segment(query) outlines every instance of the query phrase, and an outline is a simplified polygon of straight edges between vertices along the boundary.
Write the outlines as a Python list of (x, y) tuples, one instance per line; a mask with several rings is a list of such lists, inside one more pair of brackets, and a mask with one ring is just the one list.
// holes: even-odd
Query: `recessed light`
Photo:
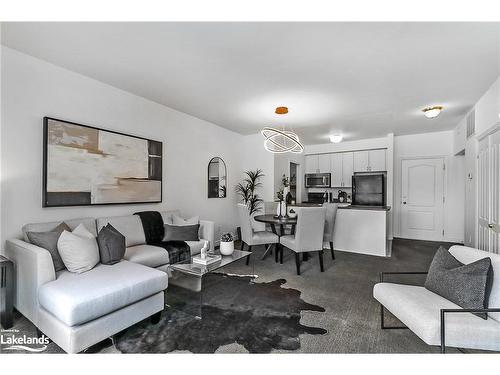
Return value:
[(430, 119), (435, 118), (440, 114), (443, 109), (443, 106), (434, 106), (432, 107), (428, 107), (423, 109), (422, 112), (423, 112), (425, 117)]
[(330, 137), (329, 137), (331, 142), (334, 143), (340, 143), (342, 141), (343, 137), (342, 135), (330, 135)]

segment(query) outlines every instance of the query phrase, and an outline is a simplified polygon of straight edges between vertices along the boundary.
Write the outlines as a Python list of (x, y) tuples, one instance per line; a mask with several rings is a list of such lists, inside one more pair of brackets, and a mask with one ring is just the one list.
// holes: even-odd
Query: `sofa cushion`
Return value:
[(172, 217), (173, 221), (173, 225), (179, 226), (188, 225), (192, 225), (199, 224), (199, 216), (195, 216), (191, 218), (185, 219), (177, 215), (173, 214)]
[(146, 266), (151, 267), (158, 267), (169, 263), (169, 254), (165, 249), (161, 247), (143, 244), (144, 245), (138, 245), (127, 248), (125, 252), (124, 259), (136, 263)]
[[(440, 345), (440, 309), (460, 309), (459, 306), (428, 290), (423, 287), (417, 286), (388, 283), (379, 283), (374, 286), (373, 297), (383, 305), (404, 324), (426, 343), (430, 345)], [(446, 346), (473, 348), (482, 348), (492, 350), (500, 350), (500, 324), (492, 319), (484, 320), (470, 313), (446, 314)]]
[(57, 247), (64, 264), (68, 271), (78, 273), (86, 272), (92, 269), (100, 260), (98, 247), (96, 239), (81, 223), (73, 232), (63, 231), (58, 240)]
[(169, 211), (160, 211), (160, 213), (162, 216), (165, 225), (166, 224), (173, 224), (173, 216), (180, 216), (180, 211), (178, 210), (171, 210)]
[(121, 216), (98, 218), (97, 221), (97, 226), (98, 230), (105, 226), (109, 223), (110, 224), (123, 235), (125, 236), (126, 242), (127, 247), (138, 245), (146, 243), (145, 235), (140, 217), (137, 215), (129, 215), (125, 216)]
[[(60, 221), (49, 222), (43, 223), (33, 223), (27, 224), (22, 227), (23, 237), (25, 242), (30, 242), (27, 236), (27, 232), (31, 231), (36, 232), (40, 232), (51, 231), (57, 227), (61, 223), (61, 219)], [(79, 224), (83, 224), (94, 236), (97, 236), (96, 224), (96, 220), (93, 218), (78, 218), (76, 219), (64, 220), (64, 224), (65, 222), (71, 230), (74, 230)]]
[(43, 248), (49, 251), (51, 256), (55, 272), (63, 270), (65, 266), (57, 248), (57, 243), (59, 238), (63, 231), (69, 231), (71, 230), (66, 223), (63, 222), (50, 231), (44, 232), (25, 232), (30, 242), (35, 245)]
[[(500, 308), (500, 255), (492, 253), (488, 253), (484, 251), (473, 248), (456, 245), (450, 248), (449, 251), (456, 259), (465, 264), (468, 264), (483, 258), (488, 257), (490, 258), (493, 272), (493, 277), (488, 303), (488, 308)], [(500, 313), (488, 313), (488, 316), (500, 323)]]
[(125, 241), (125, 237), (117, 230), (109, 223), (101, 229), (98, 234), (97, 239), (98, 244), (99, 248), (100, 258), (101, 263), (111, 265), (119, 262), (124, 256), (126, 248)]
[[(491, 271), (491, 260), (487, 257), (465, 265), (450, 254), (448, 250), (441, 246), (437, 251), (431, 263), (425, 283), (425, 288), (464, 308), (475, 309), (482, 309), (488, 307), (488, 295), (490, 282), (492, 278)], [(487, 319), (487, 313), (475, 313), (483, 319)]]
[(77, 274), (66, 271), (62, 271), (56, 280), (42, 285), (39, 289), (39, 301), (41, 306), (68, 326), (80, 325), (98, 318), (134, 303), (166, 289), (168, 284), (167, 273), (127, 261), (122, 261), (113, 265), (106, 265), (100, 264), (88, 272)]
[(175, 225), (165, 224), (164, 226), (165, 230), (165, 234), (163, 240), (164, 241), (199, 241), (199, 230), (200, 224), (190, 225)]

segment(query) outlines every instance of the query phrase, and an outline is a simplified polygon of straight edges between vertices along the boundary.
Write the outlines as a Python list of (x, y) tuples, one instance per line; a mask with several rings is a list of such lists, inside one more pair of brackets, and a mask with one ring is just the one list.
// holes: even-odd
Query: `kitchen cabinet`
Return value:
[(318, 155), (306, 155), (305, 158), (305, 166), (306, 173), (318, 173), (319, 169), (319, 160)]
[(341, 154), (342, 156), (342, 187), (352, 187), (352, 177), (354, 169), (353, 162), (354, 164), (353, 156), (353, 152), (346, 152)]
[(379, 149), (375, 150), (372, 150), (368, 151), (369, 159), (369, 170), (372, 171), (385, 171), (386, 169), (386, 150), (384, 149)]
[(358, 151), (354, 152), (353, 158), (354, 172), (385, 171), (386, 169), (386, 149), (378, 149), (376, 150), (362, 151)]
[(337, 153), (331, 154), (331, 163), (330, 161), (332, 175), (331, 184), (332, 187), (352, 187), (353, 161), (353, 152), (345, 152), (343, 153)]
[(331, 173), (331, 169), (330, 160), (331, 159), (330, 154), (321, 154), (319, 155), (318, 156), (318, 165), (319, 173)]
[(369, 160), (368, 151), (357, 151), (353, 153), (353, 167), (354, 167), (353, 171), (356, 172), (364, 172), (369, 171)]

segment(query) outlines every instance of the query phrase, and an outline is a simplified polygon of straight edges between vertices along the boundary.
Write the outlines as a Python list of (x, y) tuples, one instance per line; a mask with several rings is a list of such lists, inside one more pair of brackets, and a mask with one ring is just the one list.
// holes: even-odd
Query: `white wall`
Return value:
[(479, 136), (484, 133), (493, 126), (500, 121), (500, 76), (496, 80), (483, 96), (478, 101), (475, 106), (475, 118), (476, 130), (475, 134)]
[[(240, 179), (243, 159), (249, 157), (238, 149), (242, 136), (233, 132), (86, 77), (2, 46), (1, 161), (1, 245), (7, 239), (19, 235), (23, 224), (30, 222), (57, 220), (88, 216), (94, 217), (129, 214), (141, 210), (180, 209), (185, 216), (200, 215), (203, 219), (215, 220), (220, 230), (234, 230), (236, 219), (234, 186)], [(42, 119), (45, 115), (163, 141), (164, 147), (163, 204), (52, 208), (42, 208)], [(210, 159), (215, 156), (223, 157), (228, 169), (228, 199), (207, 199), (207, 166)], [(252, 163), (245, 161), (245, 167), (250, 168)]]
[(400, 235), (400, 208), (401, 186), (401, 161), (403, 158), (426, 157), (436, 156), (445, 158), (446, 168), (445, 174), (446, 194), (446, 200), (444, 210), (444, 220), (445, 240), (453, 242), (463, 242), (464, 236), (464, 206), (465, 184), (465, 158), (462, 156), (453, 156), (453, 131), (445, 131), (441, 132), (429, 133), (394, 137), (394, 179), (395, 183), (394, 190), (394, 237)]
[[(260, 197), (266, 201), (273, 201), (274, 171), (274, 158), (273, 154), (265, 150), (264, 145), (264, 137), (259, 133), (251, 135), (243, 136), (241, 143), (236, 146), (242, 157), (242, 161), (241, 165), (242, 169), (242, 174), (238, 177), (243, 177), (243, 172), (249, 170), (255, 170), (258, 168), (262, 170), (264, 174), (262, 181), (262, 188), (257, 191)], [(234, 190), (234, 186), (230, 187)]]

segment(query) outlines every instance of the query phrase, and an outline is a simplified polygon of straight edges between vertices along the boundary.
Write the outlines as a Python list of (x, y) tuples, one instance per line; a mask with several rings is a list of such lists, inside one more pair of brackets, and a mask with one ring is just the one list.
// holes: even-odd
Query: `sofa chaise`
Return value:
[[(64, 220), (72, 230), (82, 223), (92, 234), (97, 235), (99, 229), (109, 223), (117, 229), (125, 236), (127, 248), (123, 260), (113, 265), (99, 264), (89, 271), (80, 274), (72, 273), (66, 270), (55, 272), (51, 256), (47, 250), (29, 243), (26, 233), (30, 231), (42, 232), (54, 229), (60, 222), (28, 224), (22, 228), (24, 238), (8, 240), (6, 244), (6, 256), (14, 262), (14, 306), (42, 332), (68, 353), (80, 352), (142, 320), (161, 312), (164, 308), (165, 300), (164, 292), (168, 285), (167, 269), (169, 264), (168, 253), (162, 248), (145, 244), (145, 237), (140, 218), (136, 215), (96, 218), (87, 218)], [(209, 221), (200, 221), (200, 241), (188, 241), (192, 255), (199, 253), (205, 240), (209, 241), (212, 250), (214, 246), (214, 223)], [(179, 215), (179, 211), (166, 211), (161, 213), (165, 222), (170, 224), (173, 214)]]

